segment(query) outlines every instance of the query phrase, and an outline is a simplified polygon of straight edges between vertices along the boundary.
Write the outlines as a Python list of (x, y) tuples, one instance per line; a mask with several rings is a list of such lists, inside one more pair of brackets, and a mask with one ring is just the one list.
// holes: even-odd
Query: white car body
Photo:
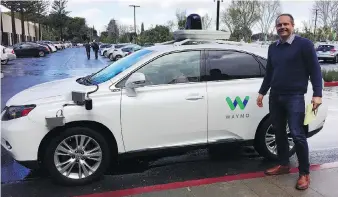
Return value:
[(107, 52), (111, 49), (114, 48), (115, 45), (111, 45), (110, 47), (104, 47), (99, 49), (100, 51), (100, 55), (103, 56), (105, 55), (105, 52)]
[(318, 60), (324, 60), (324, 61), (328, 60), (335, 61), (333, 62), (338, 63), (338, 45), (336, 44), (320, 44), (317, 48), (317, 52)]
[(13, 60), (17, 58), (15, 53), (13, 49), (11, 48), (5, 48), (5, 51), (9, 60)]
[(5, 61), (9, 61), (7, 60), (9, 59), (6, 52), (5, 51), (5, 47), (1, 45), (0, 46), (1, 60), (1, 62)]
[(56, 52), (57, 51), (56, 47), (52, 44), (47, 44), (52, 50), (52, 52)]
[[(106, 138), (110, 144), (116, 144), (116, 153), (120, 154), (138, 151), (149, 150), (205, 144), (211, 144), (221, 142), (238, 142), (255, 140), (255, 135), (261, 124), (269, 114), (269, 108), (268, 95), (263, 101), (265, 107), (259, 108), (256, 104), (255, 99), (264, 77), (219, 81), (209, 81), (143, 86), (135, 89), (135, 96), (129, 88), (116, 87), (120, 81), (155, 58), (160, 58), (164, 55), (173, 52), (178, 53), (189, 50), (236, 50), (240, 52), (249, 53), (266, 58), (267, 49), (263, 49), (217, 44), (199, 45), (165, 46), (159, 45), (143, 49), (113, 63), (117, 65), (145, 50), (154, 51), (140, 59), (133, 65), (125, 69), (114, 77), (98, 85), (99, 89), (90, 95), (93, 102), (93, 110), (87, 110), (82, 106), (68, 106), (63, 109), (65, 125), (75, 124), (80, 121), (88, 121), (104, 126), (112, 135), (113, 139)], [(63, 104), (72, 103), (71, 91), (78, 91), (88, 92), (94, 90), (95, 86), (87, 86), (77, 83), (75, 78), (70, 78), (37, 85), (20, 92), (14, 96), (6, 103), (6, 107), (35, 104), (37, 106), (27, 115), (19, 118), (8, 120), (2, 120), (2, 145), (12, 156), (16, 160), (22, 163), (26, 161), (38, 161), (45, 148), (42, 144), (48, 138), (48, 134), (56, 131), (46, 126), (45, 117), (55, 117), (57, 112), (61, 109)], [(315, 120), (308, 126), (309, 132), (317, 132), (323, 127), (327, 112), (327, 105), (324, 98)], [(234, 99), (238, 96), (242, 98), (249, 96), (249, 101), (243, 111), (238, 108), (232, 112), (226, 102), (225, 97)], [(310, 103), (312, 96), (312, 87), (310, 83), (306, 97), (306, 103)]]
[(114, 51), (128, 45), (130, 45), (130, 43), (122, 43), (120, 44), (115, 44), (113, 48), (112, 46), (108, 51), (107, 49), (107, 54), (106, 52), (105, 57), (110, 58), (112, 58), (109, 56), (113, 55)]

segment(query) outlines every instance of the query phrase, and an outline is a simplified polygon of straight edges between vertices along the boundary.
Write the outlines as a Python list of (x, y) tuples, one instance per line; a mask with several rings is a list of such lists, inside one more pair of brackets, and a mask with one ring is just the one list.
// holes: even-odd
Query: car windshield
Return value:
[(331, 51), (329, 50), (334, 49), (334, 46), (332, 45), (320, 45), (317, 49), (317, 51)]
[(146, 49), (142, 50), (140, 50), (115, 62), (109, 65), (91, 76), (90, 80), (91, 84), (99, 84), (107, 81), (114, 77), (126, 69), (130, 67), (147, 55), (148, 55), (153, 52), (153, 51)]

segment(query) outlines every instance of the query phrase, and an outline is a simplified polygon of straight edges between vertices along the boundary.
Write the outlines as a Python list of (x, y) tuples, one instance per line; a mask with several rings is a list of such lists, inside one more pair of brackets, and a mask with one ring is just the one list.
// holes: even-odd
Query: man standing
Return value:
[(263, 107), (262, 100), (270, 88), (269, 103), (270, 116), (276, 137), (277, 149), (277, 154), (281, 164), (265, 171), (266, 175), (273, 175), (286, 174), (290, 172), (289, 161), (289, 148), (288, 139), (286, 131), (287, 122), (294, 142), (299, 165), (299, 177), (296, 186), (297, 189), (303, 190), (308, 188), (310, 183), (309, 170), (309, 153), (307, 139), (307, 134), (303, 125), (305, 114), (305, 100), (304, 95), (307, 91), (309, 77), (313, 88), (313, 95), (312, 102), (315, 111), (322, 102), (322, 79), (321, 70), (313, 44), (310, 40), (298, 36), (293, 33), (294, 27), (294, 18), (289, 14), (281, 14), (276, 20), (276, 29), (280, 39), (269, 46), (266, 72), (257, 100), (257, 106)]
[(98, 59), (98, 54), (99, 46), (97, 42), (96, 44), (96, 40), (93, 40), (92, 47), (95, 54), (95, 59)]
[(86, 45), (84, 45), (86, 49), (86, 52), (88, 60), (90, 59), (90, 49), (91, 47), (89, 41), (86, 41), (88, 42), (84, 44)]

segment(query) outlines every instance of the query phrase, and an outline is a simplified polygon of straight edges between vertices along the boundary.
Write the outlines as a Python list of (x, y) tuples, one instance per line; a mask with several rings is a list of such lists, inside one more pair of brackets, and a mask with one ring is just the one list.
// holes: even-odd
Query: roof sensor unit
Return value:
[(195, 29), (202, 30), (202, 21), (201, 17), (197, 14), (190, 14), (187, 18), (186, 20), (185, 29)]
[(230, 37), (230, 33), (228, 32), (212, 30), (178, 30), (174, 32), (174, 37), (175, 41), (179, 41), (187, 39), (196, 40), (228, 40)]

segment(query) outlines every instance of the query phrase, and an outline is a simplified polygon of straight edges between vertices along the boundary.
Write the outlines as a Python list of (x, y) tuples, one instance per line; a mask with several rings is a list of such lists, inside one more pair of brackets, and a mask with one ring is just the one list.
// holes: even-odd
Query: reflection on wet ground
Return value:
[[(127, 180), (124, 185), (118, 187), (126, 187), (144, 185), (169, 181), (177, 181), (193, 179), (204, 177), (223, 176), (221, 175), (261, 170), (272, 164), (263, 160), (250, 148), (245, 147), (238, 149), (229, 149), (238, 151), (225, 152), (221, 151), (221, 160), (210, 160), (210, 156), (206, 150), (201, 150), (193, 151), (183, 155), (159, 158), (143, 158), (121, 161), (118, 166), (107, 173), (108, 176), (114, 174), (114, 180)], [(8, 99), (20, 91), (37, 84), (59, 79), (90, 74), (106, 66), (110, 62), (107, 58), (103, 58), (87, 60), (84, 48), (75, 48), (71, 49), (66, 49), (49, 55), (43, 58), (21, 58), (13, 61), (1, 68), (5, 76), (1, 81), (1, 102), (2, 108)], [(338, 134), (332, 134), (335, 122), (328, 117), (327, 126), (323, 130), (323, 135), (316, 136), (310, 141), (315, 149), (322, 147), (329, 148), (331, 150), (319, 152), (313, 150), (310, 155), (311, 159), (311, 163), (319, 163), (337, 161), (338, 159), (337, 145)], [(12, 160), (10, 156), (2, 149), (1, 173), (2, 183), (7, 183), (15, 181), (40, 179), (46, 176), (42, 172), (36, 171), (31, 171)], [(325, 88), (325, 95), (329, 97), (331, 101), (331, 110), (338, 108), (338, 88)], [(338, 68), (338, 65), (334, 65), (326, 63), (321, 63), (322, 69)], [(295, 165), (295, 159), (293, 161)]]

